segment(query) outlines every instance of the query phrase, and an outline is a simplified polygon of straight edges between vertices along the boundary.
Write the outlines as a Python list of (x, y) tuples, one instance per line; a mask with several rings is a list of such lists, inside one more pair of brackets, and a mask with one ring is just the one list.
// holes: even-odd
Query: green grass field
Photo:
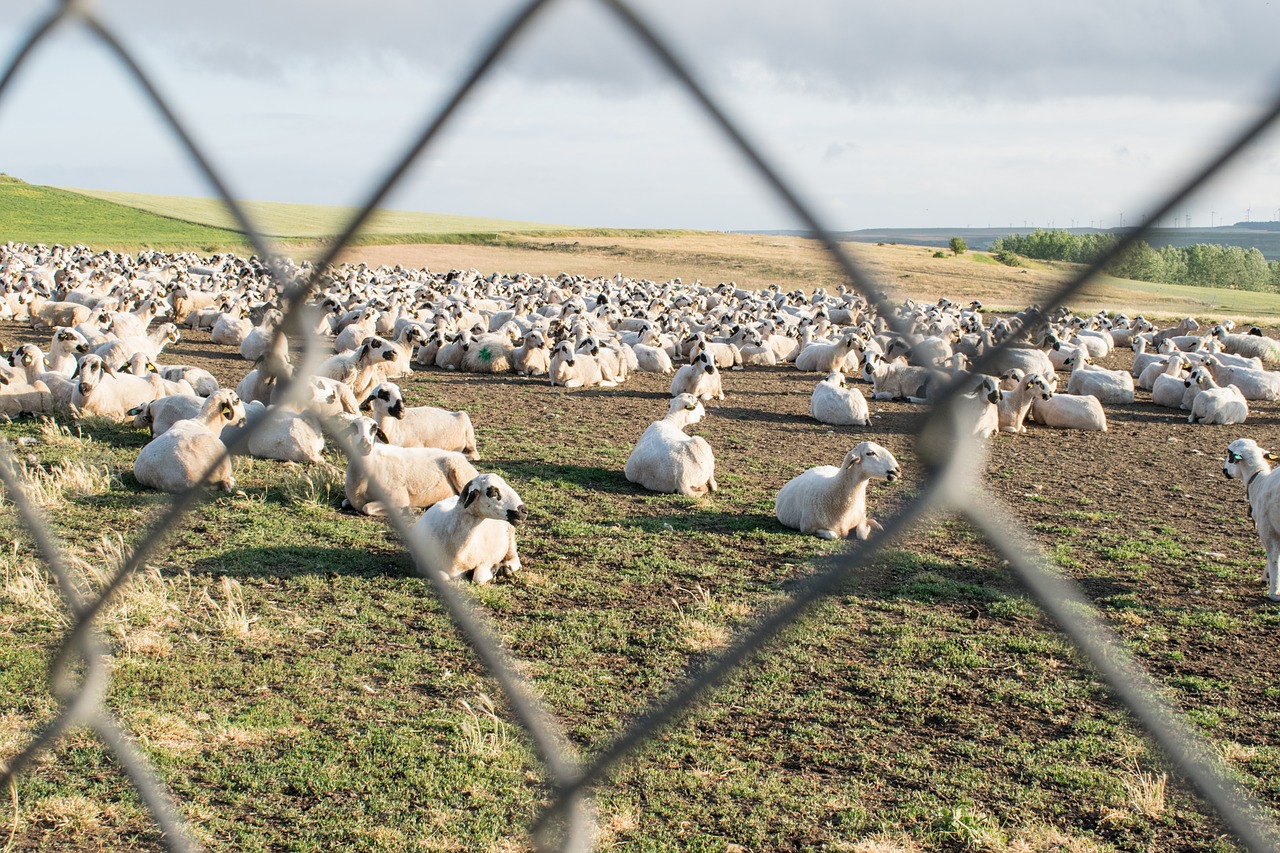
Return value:
[(0, 174), (0, 240), (33, 243), (81, 244), (105, 248), (134, 249), (146, 247), (164, 249), (193, 249), (210, 252), (226, 249), (245, 249), (248, 245), (241, 234), (228, 230), (163, 216), (60, 189), (32, 185)]
[[(395, 238), (399, 242), (412, 242), (407, 238), (460, 234), (546, 232), (571, 232), (573, 227), (479, 217), (386, 210), (380, 210), (362, 227), (361, 234), (366, 237)], [(242, 204), (246, 213), (265, 236), (294, 239), (319, 239), (340, 233), (359, 209), (353, 207), (293, 204), (244, 200)], [(170, 218), (183, 220), (214, 228), (239, 230), (239, 226), (222, 199), (198, 198), (66, 188), (71, 192)]]

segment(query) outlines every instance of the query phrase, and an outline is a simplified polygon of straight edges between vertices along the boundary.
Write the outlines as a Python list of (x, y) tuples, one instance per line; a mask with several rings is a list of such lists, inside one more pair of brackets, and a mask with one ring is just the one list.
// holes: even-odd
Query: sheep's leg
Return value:
[(1267, 563), (1264, 572), (1265, 578), (1268, 582), (1268, 595), (1271, 600), (1280, 600), (1280, 548), (1275, 551), (1268, 553)]
[(818, 538), (826, 540), (833, 540), (839, 538), (838, 534), (834, 530), (823, 528), (815, 531), (815, 534)]
[(714, 477), (708, 480), (708, 487), (711, 492), (715, 492), (718, 491), (718, 485)]
[(485, 584), (492, 580), (494, 576), (492, 570), (492, 566), (486, 565), (480, 565), (473, 570), (472, 575), (472, 582), (476, 584)]

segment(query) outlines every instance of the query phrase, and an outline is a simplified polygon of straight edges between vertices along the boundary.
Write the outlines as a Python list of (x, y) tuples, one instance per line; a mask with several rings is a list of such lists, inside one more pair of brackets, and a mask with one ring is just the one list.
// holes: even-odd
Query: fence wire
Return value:
[[(931, 515), (951, 513), (967, 518), (1014, 569), (1031, 596), (1069, 638), (1189, 784), (1202, 796), (1242, 845), (1252, 850), (1272, 850), (1280, 834), (1266, 808), (1226, 776), (1209, 744), (1160, 698), (1158, 687), (1095, 614), (1078, 588), (1056, 574), (1020, 521), (978, 484), (985, 451), (961, 429), (948, 403), (967, 386), (959, 379), (943, 395), (917, 440), (929, 476), (916, 497), (870, 539), (822, 562), (790, 598), (738, 636), (730, 646), (656, 702), (589, 761), (574, 750), (555, 716), (544, 707), (464, 593), (432, 571), (423, 571), (455, 624), (504, 693), (551, 781), (551, 804), (530, 829), (543, 849), (590, 850), (595, 834), (590, 792), (631, 754), (854, 573), (871, 565), (891, 543)], [(0, 790), (11, 788), (15, 778), (76, 725), (88, 726), (117, 759), (173, 851), (198, 850), (163, 782), (102, 702), (109, 684), (107, 644), (94, 619), (203, 497), (201, 488), (178, 494), (96, 597), (78, 586), (63, 550), (24, 491), (11, 450), (1, 444), (0, 481), (62, 595), (74, 623), (49, 668), (51, 690), (60, 705), (57, 715), (0, 771)], [(203, 152), (127, 48), (85, 2), (63, 0), (30, 33), (0, 77), (0, 109), (13, 78), (35, 52), (63, 26), (81, 26), (118, 58), (228, 209), (283, 291), (284, 322), (276, 334), (293, 334), (305, 342), (295, 374), (277, 376), (290, 401), (301, 402), (308, 378), (324, 355), (317, 345), (306, 302), (319, 291), (324, 272), (504, 56), (554, 0), (531, 0), (495, 34), (458, 87), (425, 121), (423, 128), (305, 278), (296, 280), (229, 190)], [(820, 241), (848, 280), (900, 333), (908, 331), (871, 277), (853, 262), (805, 202), (720, 108), (668, 43), (624, 0), (596, 0), (684, 89), (787, 209)], [(1280, 116), (1279, 90), (1266, 108), (1168, 196), (1142, 226), (1125, 232), (1107, 255), (1096, 260), (1025, 319), (1023, 336), (1228, 164)], [(389, 519), (420, 569), (427, 566), (407, 513)], [(327, 423), (326, 432), (370, 479), (346, 432)], [(970, 372), (983, 373), (1018, 336), (1012, 336), (976, 361)], [(267, 421), (253, 425), (227, 452), (239, 451)], [(374, 497), (386, 499), (380, 484), (373, 480)]]

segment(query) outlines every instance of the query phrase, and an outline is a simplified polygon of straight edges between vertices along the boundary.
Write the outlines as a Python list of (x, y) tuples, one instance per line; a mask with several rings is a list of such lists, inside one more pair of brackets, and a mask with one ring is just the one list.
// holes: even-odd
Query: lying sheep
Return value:
[(827, 377), (816, 385), (811, 396), (810, 414), (814, 419), (826, 424), (867, 426), (871, 422), (868, 404), (860, 389), (847, 387), (845, 376), (840, 370), (833, 370)]
[[(345, 479), (345, 498), (341, 507), (372, 516), (385, 515), (397, 508), (424, 508), (459, 492), (478, 473), (461, 453), (430, 448), (409, 448), (390, 445), (386, 436), (371, 418), (361, 417), (352, 422), (355, 449), (363, 464), (359, 468), (354, 458), (348, 461)], [(389, 504), (375, 497), (370, 483), (375, 480), (386, 494)]]
[(475, 337), (464, 345), (460, 368), (466, 372), (481, 373), (509, 373), (512, 369), (514, 347), (508, 335), (486, 332)]
[(670, 386), (671, 397), (675, 397), (687, 393), (703, 401), (714, 399), (724, 400), (720, 371), (716, 367), (709, 353), (701, 353), (694, 360), (677, 370)]
[(460, 495), (439, 501), (424, 513), (414, 525), (412, 533), (420, 560), (418, 567), (419, 573), (434, 572), (449, 580), (469, 574), (475, 584), (487, 583), (497, 574), (513, 574), (522, 568), (517, 549), (514, 526), (527, 519), (527, 509), (517, 493), (497, 474), (483, 474), (464, 484)]
[(566, 340), (558, 343), (552, 351), (549, 374), (552, 385), (569, 388), (598, 386), (611, 387), (616, 384), (611, 377), (606, 377), (603, 371), (604, 364), (591, 355), (575, 352), (572, 343)]
[(1249, 504), (1249, 514), (1255, 524), (1257, 532), (1267, 556), (1261, 576), (1268, 586), (1268, 595), (1271, 600), (1280, 600), (1280, 492), (1280, 477), (1274, 476), (1271, 463), (1278, 458), (1275, 454), (1263, 450), (1252, 438), (1235, 439), (1228, 445), (1226, 459), (1223, 465), (1223, 473), (1227, 478), (1239, 480), (1245, 484), (1246, 499)]
[(1280, 400), (1280, 373), (1272, 371), (1251, 369), (1227, 366), (1215, 355), (1205, 357), (1204, 363), (1212, 372), (1214, 380), (1221, 386), (1234, 385), (1240, 390), (1246, 400), (1261, 400), (1265, 401)]
[(1191, 410), (1188, 420), (1189, 424), (1243, 424), (1249, 414), (1247, 400), (1235, 385), (1218, 386), (1210, 372), (1204, 365), (1194, 369), (1184, 382), (1190, 404), (1182, 406)]
[(913, 403), (928, 403), (930, 391), (946, 384), (946, 375), (936, 370), (889, 361), (877, 353), (867, 352), (864, 357), (862, 371), (865, 379), (873, 384), (873, 400), (906, 400)]
[(361, 345), (351, 352), (332, 356), (317, 367), (315, 376), (325, 377), (346, 383), (358, 399), (368, 393), (369, 389), (383, 380), (380, 370), (381, 363), (394, 361), (397, 357), (396, 347), (384, 338), (374, 336), (365, 340)]
[[(855, 352), (860, 342), (858, 335), (846, 334), (836, 341), (829, 343), (812, 343), (800, 350), (794, 361), (796, 368), (802, 371), (828, 373), (833, 370), (845, 370), (849, 355)], [(849, 368), (856, 371), (858, 367), (858, 359), (855, 355)]]
[(81, 366), (79, 381), (75, 384), (70, 402), (72, 412), (78, 417), (97, 415), (123, 422), (128, 411), (151, 401), (167, 395), (163, 381), (154, 373), (145, 378), (113, 374), (98, 356), (91, 354), (85, 356)]
[(379, 383), (360, 404), (360, 409), (372, 409), (374, 420), (388, 438), (390, 444), (405, 447), (432, 447), (444, 450), (456, 451), (473, 460), (479, 458), (472, 421), (466, 411), (453, 411), (429, 406), (405, 407), (401, 390), (393, 383)]
[(1047, 397), (1033, 397), (1031, 403), (1031, 415), (1036, 421), (1048, 427), (1064, 429), (1075, 429), (1104, 432), (1108, 430), (1105, 412), (1100, 401), (1093, 395), (1078, 395), (1052, 393)]
[(1066, 392), (1071, 395), (1090, 395), (1096, 397), (1101, 403), (1111, 405), (1122, 404), (1132, 404), (1136, 398), (1133, 377), (1125, 371), (1110, 370), (1094, 366), (1088, 356), (1078, 352), (1067, 359), (1066, 364), (1071, 370)]
[(167, 345), (179, 342), (181, 336), (176, 325), (172, 323), (164, 323), (147, 335), (115, 339), (92, 349), (92, 353), (100, 356), (110, 365), (120, 365), (138, 352), (143, 352), (154, 361)]
[(1262, 335), (1255, 327), (1247, 334), (1237, 334), (1229, 333), (1220, 325), (1214, 328), (1212, 334), (1222, 345), (1224, 350), (1229, 354), (1260, 358), (1266, 368), (1280, 368), (1280, 341)]
[(135, 426), (148, 428), (153, 438), (166, 433), (176, 422), (197, 416), (203, 408), (206, 398), (193, 394), (177, 394), (151, 401), (129, 410), (126, 414), (132, 417)]
[(1185, 407), (1182, 402), (1185, 395), (1183, 370), (1190, 367), (1190, 361), (1181, 353), (1170, 354), (1162, 372), (1156, 375), (1150, 387), (1152, 394), (1152, 402), (1156, 405), (1171, 408)]
[(513, 368), (516, 373), (525, 376), (543, 376), (548, 374), (550, 369), (550, 349), (546, 344), (545, 335), (539, 330), (533, 330), (517, 341), (511, 357)]
[(170, 429), (150, 442), (140, 452), (134, 464), (134, 476), (141, 485), (167, 492), (179, 492), (201, 484), (228, 491), (235, 489), (230, 457), (218, 434), (224, 425), (243, 425), (245, 418), (244, 406), (233, 391), (223, 389), (206, 399), (198, 415), (175, 423)]
[(777, 494), (775, 501), (775, 514), (782, 525), (829, 540), (854, 534), (859, 539), (866, 539), (873, 529), (878, 530), (882, 527), (866, 514), (866, 492), (870, 479), (883, 479), (891, 483), (901, 475), (901, 470), (894, 456), (882, 446), (866, 440), (847, 453), (840, 467), (822, 466), (811, 468), (786, 483)]
[[(266, 422), (250, 433), (247, 450), (250, 455), (257, 458), (289, 462), (318, 464), (323, 462), (324, 438), (317, 415), (293, 405), (282, 406), (274, 405), (266, 409)], [(307, 384), (313, 392), (320, 393), (316, 386)]]
[(1019, 375), (1015, 385), (1011, 390), (1005, 390), (998, 404), (998, 422), (1000, 432), (1023, 433), (1027, 431), (1024, 422), (1035, 400), (1048, 401), (1053, 395), (1044, 378), (1039, 374), (1033, 373), (1021, 377), (1021, 371), (1016, 371)]
[(624, 471), (627, 480), (655, 492), (700, 496), (719, 489), (714, 477), (714, 457), (710, 444), (701, 436), (689, 436), (684, 432), (687, 427), (700, 421), (705, 415), (705, 409), (697, 398), (689, 394), (680, 394), (671, 400), (666, 416), (650, 424), (637, 442), (625, 464)]
[(25, 414), (40, 414), (52, 412), (54, 408), (54, 403), (48, 387), (42, 382), (31, 384), (23, 381), (19, 372), (6, 366), (0, 360), (0, 416), (10, 418)]

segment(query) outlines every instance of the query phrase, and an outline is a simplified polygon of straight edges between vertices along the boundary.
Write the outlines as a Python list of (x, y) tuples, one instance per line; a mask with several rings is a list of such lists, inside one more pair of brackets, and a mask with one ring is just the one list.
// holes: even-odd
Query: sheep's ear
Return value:
[(460, 496), (461, 504), (464, 508), (470, 506), (479, 496), (479, 490), (474, 488), (469, 482), (464, 488)]
[(857, 454), (853, 454), (850, 459), (846, 467), (851, 468), (856, 465), (860, 464), (862, 460)]
[(380, 427), (374, 426), (374, 432), (375, 438), (383, 443), (387, 444), (391, 443), (386, 433)]
[(357, 351), (357, 361), (366, 357), (369, 351), (369, 343), (362, 343)]
[(359, 410), (366, 410), (370, 408), (375, 395), (371, 395), (362, 401), (358, 405)]
[(517, 347), (521, 347), (525, 346), (525, 337), (513, 338), (513, 345)]
[(1255, 326), (1249, 330), (1248, 334), (1254, 336), (1262, 337), (1262, 332), (1260, 328)]

